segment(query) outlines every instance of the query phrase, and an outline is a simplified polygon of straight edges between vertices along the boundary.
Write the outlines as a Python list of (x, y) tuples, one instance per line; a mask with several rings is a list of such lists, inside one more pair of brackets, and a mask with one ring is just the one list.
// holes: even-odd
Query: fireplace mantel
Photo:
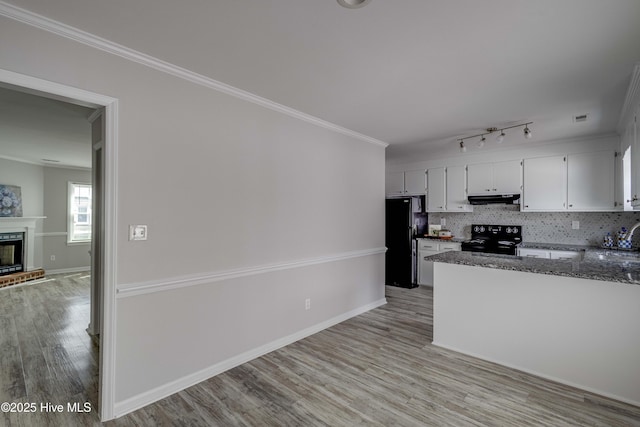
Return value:
[(45, 219), (47, 217), (41, 216), (35, 217), (0, 217), (0, 233), (21, 232), (25, 232), (24, 249), (24, 257), (23, 262), (25, 271), (31, 271), (36, 269), (34, 264), (35, 242), (35, 232), (37, 220)]

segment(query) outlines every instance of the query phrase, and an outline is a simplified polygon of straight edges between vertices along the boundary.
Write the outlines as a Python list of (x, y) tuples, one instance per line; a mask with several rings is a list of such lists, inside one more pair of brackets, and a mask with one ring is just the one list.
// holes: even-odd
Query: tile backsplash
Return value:
[[(518, 225), (522, 226), (523, 241), (528, 242), (576, 244), (585, 245), (600, 245), (607, 232), (614, 233), (624, 226), (628, 229), (640, 220), (640, 212), (520, 212), (518, 205), (479, 205), (474, 207), (474, 211), (466, 213), (429, 213), (429, 224), (440, 224), (440, 218), (444, 218), (447, 222), (445, 228), (449, 229), (455, 237), (466, 238), (471, 238), (471, 224)], [(579, 230), (572, 229), (572, 221), (579, 221)], [(634, 239), (636, 246), (640, 241), (640, 229)]]

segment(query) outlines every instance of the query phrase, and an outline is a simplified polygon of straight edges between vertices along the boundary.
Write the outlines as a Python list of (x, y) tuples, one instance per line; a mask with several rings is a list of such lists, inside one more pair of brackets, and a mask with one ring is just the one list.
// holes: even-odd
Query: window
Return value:
[(91, 184), (81, 183), (69, 182), (69, 210), (68, 243), (89, 242), (91, 238), (92, 199), (92, 188)]

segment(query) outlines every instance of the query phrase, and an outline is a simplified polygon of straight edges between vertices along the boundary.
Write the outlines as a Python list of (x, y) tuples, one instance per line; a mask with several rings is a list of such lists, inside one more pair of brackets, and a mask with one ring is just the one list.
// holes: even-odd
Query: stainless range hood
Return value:
[(482, 195), (468, 196), (468, 200), (471, 205), (503, 204), (519, 204), (520, 194), (495, 194), (491, 195)]

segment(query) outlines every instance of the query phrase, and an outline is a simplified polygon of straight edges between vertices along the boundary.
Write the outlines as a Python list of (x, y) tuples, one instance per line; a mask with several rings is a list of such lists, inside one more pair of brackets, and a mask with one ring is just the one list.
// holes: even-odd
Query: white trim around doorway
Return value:
[(98, 108), (103, 107), (105, 111), (105, 161), (104, 170), (105, 174), (104, 187), (104, 266), (102, 310), (103, 316), (101, 336), (100, 361), (100, 388), (99, 392), (101, 421), (106, 421), (114, 418), (115, 398), (115, 330), (116, 276), (117, 196), (117, 159), (118, 137), (118, 100), (114, 98), (7, 70), (0, 69), (0, 85), (4, 84), (17, 87), (28, 92), (60, 100)]

